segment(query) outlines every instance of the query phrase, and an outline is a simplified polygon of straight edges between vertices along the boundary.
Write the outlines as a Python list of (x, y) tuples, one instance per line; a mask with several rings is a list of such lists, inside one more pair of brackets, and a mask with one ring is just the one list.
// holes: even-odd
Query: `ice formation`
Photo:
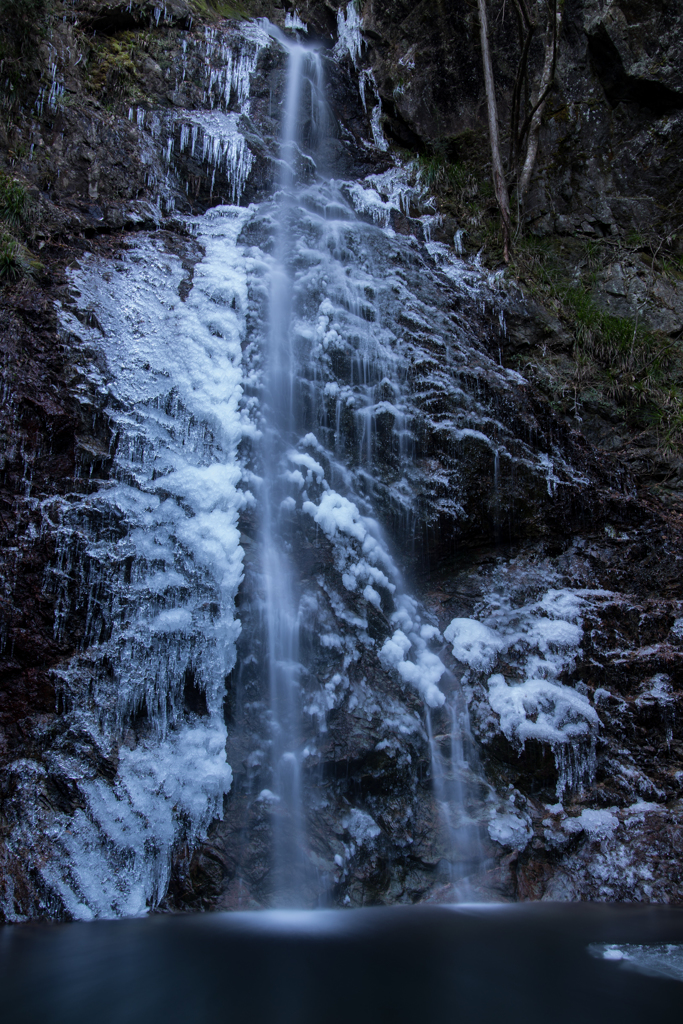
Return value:
[(381, 834), (381, 830), (374, 820), (369, 814), (358, 808), (354, 808), (348, 818), (344, 819), (342, 823), (352, 837), (358, 845), (370, 843)]
[(445, 667), (439, 657), (428, 649), (428, 644), (433, 636), (431, 626), (420, 623), (415, 602), (403, 594), (397, 608), (391, 617), (391, 623), (398, 626), (390, 638), (385, 641), (379, 656), (385, 666), (393, 668), (401, 679), (416, 688), (429, 707), (439, 707), (445, 703), (445, 696), (438, 685), (445, 671)]
[(337, 25), (338, 39), (334, 49), (334, 55), (338, 59), (348, 55), (355, 67), (360, 56), (363, 45), (363, 40), (361, 32), (362, 26), (362, 21), (355, 3), (351, 0), (347, 4), (346, 9), (340, 6), (337, 12)]
[(588, 952), (594, 957), (617, 963), (623, 968), (630, 969), (651, 977), (670, 979), (683, 982), (683, 944), (661, 942), (648, 945), (640, 944), (593, 943), (588, 946)]
[[(454, 657), (468, 669), (465, 682), (479, 680), (485, 685), (488, 704), (497, 717), (500, 730), (519, 749), (530, 739), (551, 745), (558, 768), (558, 794), (577, 785), (593, 771), (595, 741), (600, 725), (599, 715), (586, 696), (573, 686), (565, 685), (559, 678), (572, 668), (582, 640), (582, 609), (591, 602), (608, 595), (598, 591), (549, 589), (536, 600), (516, 608), (504, 594), (488, 594), (485, 611), (479, 619), (453, 618), (443, 635), (451, 645)], [(505, 672), (492, 672), (500, 660), (505, 662)]]
[[(271, 44), (274, 30), (265, 20), (244, 21), (238, 27), (225, 23), (219, 27), (206, 26), (203, 35), (188, 34), (183, 42), (180, 80), (176, 80), (176, 89), (180, 89), (187, 76), (196, 77), (203, 88), (203, 109), (186, 109), (181, 104), (171, 110), (148, 111), (142, 107), (129, 111), (129, 118), (157, 146), (161, 145), (167, 167), (165, 179), (156, 182), (160, 203), (172, 204), (172, 183), (177, 173), (178, 159), (188, 156), (199, 162), (209, 180), (212, 195), (218, 175), (227, 180), (230, 201), (239, 204), (255, 160), (240, 126), (240, 118), (249, 115), (251, 79), (263, 48)], [(150, 152), (149, 164), (155, 163)]]
[(493, 816), (488, 826), (488, 832), (491, 839), (504, 846), (519, 850), (523, 850), (533, 834), (533, 830), (528, 820), (513, 811), (501, 812)]
[(287, 11), (285, 15), (285, 28), (287, 28), (295, 31), (299, 30), (307, 33), (308, 29), (307, 25), (302, 20), (297, 9), (293, 11), (295, 12)]
[[(87, 733), (89, 745), (113, 760), (113, 781), (94, 776), (84, 760), (78, 786), (84, 805), (71, 820), (57, 818), (47, 824), (54, 853), (42, 869), (43, 877), (74, 917), (140, 914), (164, 896), (172, 852), (178, 841), (197, 841), (213, 818), (222, 814), (222, 797), (231, 785), (231, 771), (225, 757), (224, 678), (234, 663), (238, 627), (233, 602), (243, 573), (237, 519), (244, 502), (236, 453), (243, 432), (240, 367), (246, 297), (245, 259), (235, 240), (249, 212), (219, 207), (197, 225), (207, 255), (195, 266), (193, 287), (185, 303), (177, 295), (186, 272), (156, 239), (140, 238), (113, 276), (96, 259), (86, 260), (73, 277), (82, 308), (96, 308), (99, 327), (88, 330), (66, 310), (61, 313), (64, 329), (75, 343), (100, 350), (114, 379), (96, 381), (118, 432), (112, 485), (49, 510), (58, 523), (59, 554), (50, 581), (58, 596), (57, 629), (62, 629), (81, 606), (85, 610), (87, 650), (61, 669), (59, 685), (65, 703), (73, 708), (71, 728)], [(188, 687), (198, 694), (198, 712), (187, 711), (184, 695)]]
[(211, 187), (212, 191), (217, 172), (224, 172), (230, 184), (232, 203), (239, 202), (246, 185), (254, 160), (244, 137), (238, 129), (239, 115), (234, 113), (224, 113), (217, 111), (192, 111), (185, 114), (181, 127), (178, 151), (181, 155), (189, 152), (191, 156), (201, 156), (201, 161), (210, 167), (212, 175)]

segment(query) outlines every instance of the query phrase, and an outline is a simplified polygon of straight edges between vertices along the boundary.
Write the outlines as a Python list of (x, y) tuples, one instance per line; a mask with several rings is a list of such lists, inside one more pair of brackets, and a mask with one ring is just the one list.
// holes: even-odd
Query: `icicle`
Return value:
[(339, 59), (348, 54), (355, 68), (364, 43), (361, 33), (362, 22), (354, 1), (350, 0), (345, 11), (340, 7), (337, 12), (337, 22), (338, 40), (334, 48), (334, 56)]

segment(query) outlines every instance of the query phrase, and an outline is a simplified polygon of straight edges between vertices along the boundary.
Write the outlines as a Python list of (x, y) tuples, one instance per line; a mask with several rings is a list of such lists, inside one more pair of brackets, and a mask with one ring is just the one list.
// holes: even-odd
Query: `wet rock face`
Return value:
[[(299, 9), (325, 47), (332, 129), (320, 161), (348, 184), (338, 195), (316, 193), (314, 174), (293, 274), (321, 280), (301, 287), (297, 316), (313, 317), (324, 295), (324, 274), (342, 281), (326, 328), (341, 335), (311, 355), (308, 335), (297, 340), (309, 362), (296, 385), (306, 429), (317, 433), (321, 473), (333, 488), (344, 482), (363, 514), (376, 519), (428, 627), (439, 625), (427, 648), (447, 666), (440, 683), (449, 703), (425, 715), (424, 700), (378, 653), (396, 632), (397, 600), (386, 587), (367, 598), (345, 586), (338, 548), (299, 501), (285, 535), (303, 578), (301, 643), (310, 674), (303, 687), (308, 858), (293, 882), (272, 866), (273, 843), (293, 826), (272, 793), (258, 508), (246, 500), (239, 522), (245, 565), (235, 611), (243, 629), (232, 658), (211, 662), (216, 626), (231, 604), (207, 569), (196, 570), (172, 530), (198, 516), (185, 493), (164, 488), (168, 451), (187, 446), (201, 471), (218, 463), (231, 443), (162, 380), (167, 365), (145, 354), (127, 367), (160, 382), (154, 396), (121, 389), (115, 344), (132, 286), (182, 312), (202, 294), (206, 253), (223, 228), (196, 241), (175, 217), (224, 202), (264, 202), (276, 178), (286, 57), (257, 33), (242, 43), (235, 23), (208, 31), (177, 2), (155, 21), (154, 9), (88, 3), (79, 7), (80, 28), (61, 21), (39, 53), (8, 138), (15, 170), (31, 183), (39, 217), (33, 235), (53, 280), (6, 290), (3, 313), (4, 402), (1, 762), (7, 917), (77, 915), (83, 909), (45, 882), (45, 867), (79, 830), (90, 853), (117, 841), (112, 878), (144, 873), (134, 855), (153, 867), (133, 911), (160, 900), (166, 909), (271, 906), (286, 887), (299, 903), (357, 905), (453, 898), (453, 833), (468, 834), (457, 870), (484, 899), (679, 899), (682, 668), (680, 542), (677, 521), (634, 488), (622, 467), (597, 454), (530, 384), (504, 367), (511, 354), (559, 329), (472, 264), (466, 273), (449, 248), (455, 225), (430, 225), (418, 198), (391, 206), (388, 184), (365, 180), (381, 207), (364, 206), (353, 183), (388, 170), (392, 153), (375, 144), (352, 62), (331, 57), (337, 14), (313, 1)], [(680, 20), (675, 6), (625, 5), (568, 5), (559, 91), (542, 131), (538, 182), (527, 209), (534, 231), (626, 232), (652, 216), (666, 228), (677, 155), (680, 81), (675, 59)], [(481, 142), (482, 92), (476, 20), (468, 6), (390, 3), (365, 4), (364, 38), (390, 140), (419, 152), (444, 142), (453, 161)], [(164, 788), (141, 758), (157, 741), (153, 703), (172, 739), (218, 725), (218, 748), (187, 748), (185, 765), (223, 766), (224, 721), (233, 782), (203, 841), (181, 781), (157, 803), (174, 808), (140, 837), (139, 820), (150, 812), (132, 797), (117, 839), (105, 805), (133, 779)], [(275, 215), (264, 207), (239, 233), (239, 272), (272, 258)], [(255, 331), (264, 286), (252, 268), (248, 287), (209, 301)], [(147, 671), (176, 610), (195, 589), (202, 597), (166, 651), (165, 678)], [(243, 342), (246, 414), (256, 426), (262, 359)], [(172, 517), (155, 526), (156, 556), (134, 546), (142, 519), (158, 501)], [(458, 630), (497, 629), (490, 655), (476, 665)], [(130, 913), (123, 886), (90, 903), (97, 913)], [(495, 48), (504, 93), (515, 68), (502, 26)], [(246, 438), (238, 452), (246, 480), (260, 475), (259, 448)], [(637, 287), (614, 267), (608, 275), (616, 310)], [(126, 487), (151, 506), (135, 513), (106, 496)], [(153, 581), (174, 559), (181, 571), (163, 594)], [(50, 63), (56, 52), (57, 84), (70, 102), (51, 105)], [(461, 817), (445, 825), (443, 807), (457, 789)], [(37, 799), (44, 842), (24, 827)], [(357, 227), (324, 235), (341, 210)], [(310, 480), (305, 500), (320, 509), (321, 481)], [(285, 20), (275, 4), (254, 5), (252, 13)], [(224, 66), (238, 54), (245, 59), (228, 83)], [(64, 497), (75, 511), (71, 519), (52, 514)], [(139, 678), (122, 677), (131, 650)], [(209, 309), (209, 338), (225, 336)], [(52, 305), (58, 299), (65, 319), (59, 334)], [(638, 138), (639, 164), (623, 140)], [(563, 612), (550, 592), (570, 594)], [(72, 275), (63, 285), (64, 244)], [(673, 296), (667, 330), (680, 312)], [(313, 249), (328, 253), (316, 270)]]
[[(476, 658), (455, 631), (453, 649), (469, 704), (473, 732), (481, 742), (480, 756), (499, 793), (509, 793), (510, 814), (490, 820), (489, 836), (512, 852), (482, 876), (482, 882), (509, 899), (608, 899), (681, 901), (681, 877), (674, 850), (680, 827), (681, 752), (675, 725), (682, 697), (681, 599), (674, 577), (680, 559), (677, 534), (662, 537), (656, 528), (633, 525), (606, 538), (575, 539), (562, 554), (550, 558), (539, 548), (518, 549), (507, 558), (487, 558), (459, 572), (455, 565), (432, 578), (432, 600), (439, 609), (439, 621), (499, 623), (486, 665)], [(583, 607), (576, 619), (562, 611), (583, 633), (576, 648), (563, 648), (560, 636), (545, 649), (533, 635), (534, 621), (548, 634), (553, 621), (552, 601), (579, 600)], [(532, 685), (544, 687), (554, 678), (569, 689), (564, 696), (584, 701), (573, 721), (582, 728), (578, 742), (563, 747), (559, 733), (571, 717), (567, 707), (558, 715), (563, 694), (559, 691), (538, 701)], [(504, 690), (502, 680), (514, 680), (519, 662), (529, 658), (540, 659), (519, 678), (537, 677), (539, 684), (526, 684), (525, 718), (520, 719), (505, 698), (522, 691)], [(630, 577), (625, 556), (628, 551), (634, 562), (649, 549), (649, 576)], [(538, 599), (547, 607), (540, 619), (535, 618)], [(558, 677), (549, 662), (558, 657), (562, 663)]]
[[(560, 202), (552, 214), (539, 197), (544, 186), (546, 197), (552, 188), (550, 171), (536, 190), (538, 229), (555, 219), (555, 230), (577, 230), (596, 236), (646, 230), (655, 222), (663, 235), (670, 233), (668, 207), (674, 199), (670, 179), (677, 157), (682, 99), (678, 61), (667, 56), (653, 58), (658, 39), (666, 39), (673, 48), (681, 30), (681, 12), (676, 5), (644, 7), (625, 4), (620, 7), (592, 5), (577, 10), (568, 25), (570, 48), (567, 64), (583, 66), (591, 100), (586, 105), (586, 88), (580, 88), (575, 69), (562, 75), (568, 120), (549, 131), (546, 143), (547, 161), (568, 150), (580, 155), (570, 173), (565, 169), (556, 184)], [(593, 114), (591, 101), (598, 105), (599, 115)], [(562, 121), (559, 113), (553, 121)]]
[[(55, 531), (58, 523), (60, 502), (69, 491), (87, 492), (109, 467), (108, 431), (95, 394), (87, 379), (87, 366), (78, 365), (59, 338), (52, 301), (34, 284), (24, 283), (3, 306), (2, 501), (2, 643), (0, 655), (0, 773), (2, 777), (2, 823), (4, 836), (22, 824), (22, 792), (28, 784), (31, 802), (36, 799), (71, 814), (83, 802), (75, 783), (49, 770), (27, 784), (23, 768), (28, 763), (41, 763), (46, 754), (58, 747), (64, 731), (63, 710), (52, 671), (80, 645), (84, 630), (84, 609), (76, 608), (68, 634), (59, 634), (55, 627), (56, 611), (55, 591), (46, 575), (56, 558)], [(38, 916), (46, 912), (58, 913), (58, 905), (47, 898), (36, 877), (35, 849), (32, 842), (9, 857), (3, 849), (3, 901), (10, 891), (25, 914)], [(107, 772), (106, 760), (84, 735), (81, 743), (96, 772)]]
[[(538, 171), (525, 213), (531, 230), (538, 234), (580, 232), (592, 238), (648, 230), (656, 223), (662, 235), (675, 231), (676, 167), (680, 157), (680, 113), (683, 103), (678, 41), (683, 21), (680, 5), (578, 2), (565, 5), (556, 85), (540, 136)], [(416, 140), (446, 154), (451, 161), (465, 160), (486, 144), (483, 82), (476, 10), (464, 4), (435, 5), (431, 3), (373, 2), (364, 5), (365, 38), (391, 135), (412, 149)], [(491, 3), (489, 17), (502, 125), (507, 123), (520, 50), (514, 13), (502, 4)], [(529, 66), (537, 75), (543, 60), (541, 41), (533, 43)]]

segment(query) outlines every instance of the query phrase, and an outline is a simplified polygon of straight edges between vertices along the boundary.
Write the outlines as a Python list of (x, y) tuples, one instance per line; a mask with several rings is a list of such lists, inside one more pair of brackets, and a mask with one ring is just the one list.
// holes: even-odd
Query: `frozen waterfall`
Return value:
[[(56, 677), (62, 716), (46, 743), (48, 767), (29, 758), (14, 767), (19, 782), (8, 849), (37, 879), (50, 913), (82, 918), (144, 914), (164, 899), (175, 869), (177, 885), (207, 833), (224, 878), (217, 901), (223, 907), (364, 905), (366, 875), (385, 873), (389, 901), (414, 902), (425, 896), (421, 870), (462, 897), (485, 860), (482, 836), (497, 813), (523, 837), (527, 828), (480, 777), (463, 684), (484, 688), (498, 655), (534, 638), (539, 656), (517, 657), (514, 693), (498, 670), (488, 700), (515, 743), (524, 743), (532, 716), (553, 722), (552, 746), (566, 787), (590, 772), (599, 721), (585, 700), (557, 682), (581, 636), (579, 614), (530, 602), (524, 626), (481, 603), (488, 625), (455, 617), (444, 636), (415, 579), (421, 544), (441, 520), (465, 520), (468, 497), (457, 467), (466, 455), (492, 495), (517, 475), (548, 493), (573, 479), (559, 455), (539, 455), (505, 415), (507, 396), (525, 383), (488, 350), (475, 314), (498, 303), (497, 279), (430, 236), (436, 218), (417, 176), (387, 156), (378, 97), (364, 150), (383, 165), (353, 178), (344, 134), (326, 97), (325, 67), (362, 53), (357, 19), (349, 6), (338, 46), (327, 52), (263, 22), (234, 26), (192, 43), (206, 58), (205, 109), (136, 116), (165, 155), (157, 216), (178, 184), (176, 161), (188, 155), (203, 164), (212, 195), (218, 175), (231, 202), (240, 203), (259, 152), (270, 181), (247, 206), (221, 205), (129, 237), (113, 256), (86, 254), (70, 272), (71, 295), (58, 312), (73, 359), (73, 390), (86, 419), (106, 423), (110, 447), (97, 455), (107, 471), (83, 474), (67, 497), (47, 501), (41, 513), (57, 547), (45, 586), (56, 602), (55, 631), (78, 637), (78, 651), (61, 665)], [(280, 77), (262, 120), (280, 139), (257, 138), (249, 86), (265, 50)], [(76, 809), (44, 808), (35, 795), (49, 785), (68, 789)], [(358, 71), (363, 107), (370, 76)], [(8, 919), (15, 913), (12, 893), (4, 894)], [(535, 621), (542, 613), (553, 622), (544, 632)], [(428, 434), (442, 454), (428, 452)]]

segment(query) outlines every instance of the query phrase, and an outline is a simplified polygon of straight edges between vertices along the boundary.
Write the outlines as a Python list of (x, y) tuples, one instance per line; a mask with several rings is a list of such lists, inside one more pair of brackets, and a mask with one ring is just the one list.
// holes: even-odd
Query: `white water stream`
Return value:
[[(301, 687), (306, 668), (301, 659), (299, 638), (306, 609), (301, 606), (302, 583), (290, 553), (290, 497), (292, 466), (289, 458), (299, 442), (300, 415), (297, 384), (299, 376), (292, 336), (293, 297), (291, 227), (297, 202), (298, 167), (301, 160), (315, 168), (321, 134), (327, 121), (320, 53), (277, 33), (277, 37), (287, 51), (288, 57), (280, 149), (280, 167), (275, 202), (277, 213), (268, 307), (266, 366), (262, 398), (263, 450), (263, 480), (259, 495), (261, 557), (263, 572), (263, 603), (261, 612), (267, 636), (267, 671), (270, 705), (272, 790), (281, 807), (274, 820), (273, 867), (278, 902), (297, 902), (294, 894), (306, 876), (305, 849), (306, 841), (302, 787), (302, 712)], [(303, 124), (308, 128), (308, 145), (304, 153)]]
[[(437, 686), (445, 668), (428, 643), (439, 631), (424, 622), (417, 604), (403, 590), (402, 580), (374, 514), (373, 497), (377, 484), (378, 417), (387, 412), (393, 421), (388, 440), (399, 464), (406, 462), (411, 444), (406, 415), (400, 408), (401, 387), (372, 302), (378, 282), (367, 256), (358, 267), (347, 246), (365, 246), (378, 231), (357, 220), (340, 183), (331, 180), (321, 165), (325, 129), (330, 120), (325, 102), (322, 60), (315, 49), (281, 38), (288, 55), (278, 188), (266, 216), (270, 219), (273, 257), (268, 269), (267, 363), (263, 370), (260, 409), (262, 482), (258, 495), (263, 593), (262, 615), (266, 629), (271, 731), (270, 750), (272, 781), (267, 793), (273, 807), (273, 900), (277, 905), (296, 904), (307, 886), (316, 889), (307, 825), (312, 800), (305, 790), (306, 761), (315, 755), (315, 741), (303, 724), (304, 712), (316, 714), (323, 732), (325, 708), (333, 707), (350, 681), (344, 673), (329, 671), (320, 680), (302, 648), (302, 634), (312, 630), (345, 652), (342, 670), (360, 660), (362, 646), (373, 648), (377, 642), (368, 635), (367, 609), (386, 615), (395, 627), (378, 650), (380, 664), (417, 688), (428, 706), (441, 706), (445, 698)], [(311, 516), (332, 548), (345, 595), (326, 593), (336, 615), (335, 632), (325, 632), (321, 602), (326, 583), (307, 578), (293, 556), (303, 516)], [(334, 373), (334, 350), (342, 346), (351, 352), (348, 367)], [(465, 831), (461, 827), (458, 841), (450, 828), (452, 855), (462, 860)], [(452, 759), (462, 759), (460, 743), (454, 740)], [(388, 393), (392, 402), (377, 402), (378, 392)], [(336, 381), (346, 376), (346, 395)], [(353, 427), (341, 424), (352, 411)], [(441, 794), (443, 807), (453, 794)]]

